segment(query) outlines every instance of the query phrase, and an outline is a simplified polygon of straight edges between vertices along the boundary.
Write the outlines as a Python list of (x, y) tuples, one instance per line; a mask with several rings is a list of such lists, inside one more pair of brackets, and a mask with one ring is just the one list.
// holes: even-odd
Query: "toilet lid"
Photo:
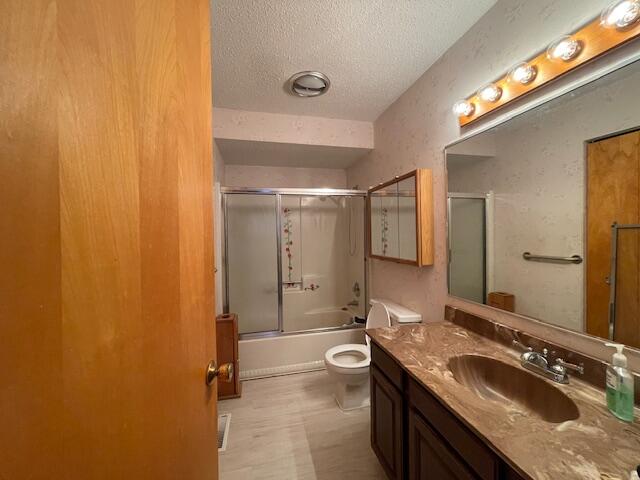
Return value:
[[(372, 328), (389, 327), (390, 325), (390, 317), (387, 309), (385, 305), (381, 303), (374, 303), (369, 312), (366, 323), (366, 329)], [(370, 341), (369, 337), (365, 334), (367, 345), (368, 347), (370, 345)]]

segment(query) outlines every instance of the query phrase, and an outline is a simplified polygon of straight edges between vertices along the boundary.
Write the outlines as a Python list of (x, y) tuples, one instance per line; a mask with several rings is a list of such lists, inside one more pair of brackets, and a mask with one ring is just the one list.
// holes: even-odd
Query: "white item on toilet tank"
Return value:
[(418, 313), (387, 299), (383, 299), (371, 298), (369, 302), (372, 306), (378, 303), (385, 304), (392, 322), (400, 324), (411, 323), (421, 323), (422, 319), (422, 315)]

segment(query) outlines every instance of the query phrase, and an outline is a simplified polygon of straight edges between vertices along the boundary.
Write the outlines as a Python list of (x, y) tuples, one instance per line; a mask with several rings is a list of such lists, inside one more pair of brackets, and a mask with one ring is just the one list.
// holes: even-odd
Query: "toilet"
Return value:
[[(325, 354), (325, 365), (328, 373), (334, 384), (334, 397), (340, 408), (345, 411), (368, 406), (370, 401), (369, 382), (369, 367), (371, 358), (369, 337), (365, 335), (366, 344), (344, 344), (330, 348)], [(370, 299), (371, 308), (366, 321), (366, 329), (373, 328), (387, 327), (393, 324), (416, 323), (421, 322), (421, 315), (387, 300), (377, 299)]]

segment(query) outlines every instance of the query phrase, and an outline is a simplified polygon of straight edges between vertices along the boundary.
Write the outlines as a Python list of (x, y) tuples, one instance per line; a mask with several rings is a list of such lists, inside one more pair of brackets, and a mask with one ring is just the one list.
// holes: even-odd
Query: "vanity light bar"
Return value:
[(535, 57), (516, 65), (506, 74), (496, 82), (488, 84), (479, 89), (476, 94), (456, 102), (453, 109), (454, 114), (458, 117), (459, 125), (464, 126), (530, 92), (550, 82), (564, 74), (613, 49), (640, 36), (640, 0), (618, 0), (603, 10), (600, 16), (572, 34), (559, 38), (550, 44), (544, 52)]

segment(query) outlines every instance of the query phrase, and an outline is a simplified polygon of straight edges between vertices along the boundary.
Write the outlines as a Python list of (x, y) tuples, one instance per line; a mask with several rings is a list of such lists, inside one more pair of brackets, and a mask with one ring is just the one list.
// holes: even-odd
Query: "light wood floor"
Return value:
[(248, 381), (243, 383), (242, 398), (219, 402), (218, 413), (232, 413), (227, 450), (219, 455), (220, 480), (268, 479), (287, 480), (303, 479), (314, 480), (364, 480), (387, 479), (370, 446), (370, 416), (369, 407), (349, 412), (342, 412), (333, 399), (331, 384), (326, 371), (315, 372)]

